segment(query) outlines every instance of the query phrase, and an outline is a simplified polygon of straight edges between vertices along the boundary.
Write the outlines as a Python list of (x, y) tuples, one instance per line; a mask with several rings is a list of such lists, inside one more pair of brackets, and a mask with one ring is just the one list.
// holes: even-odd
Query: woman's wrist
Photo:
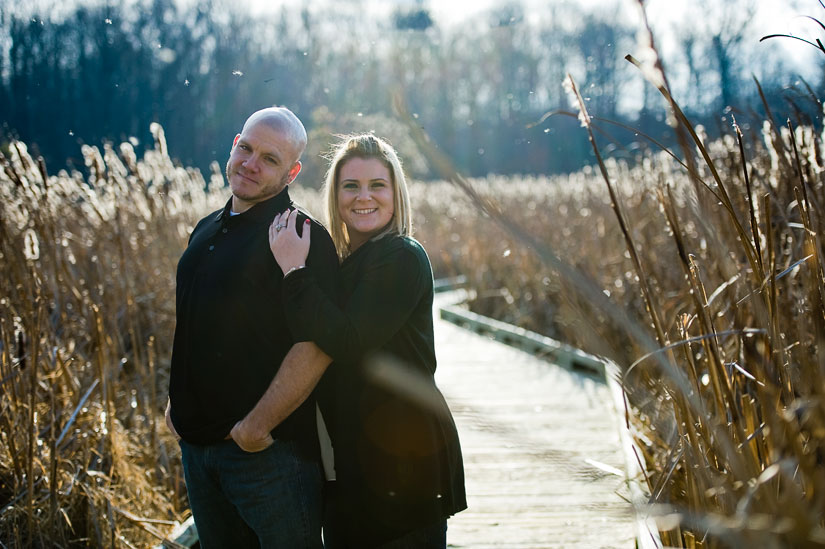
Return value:
[(284, 278), (285, 278), (292, 273), (305, 268), (307, 266), (305, 265), (299, 265), (291, 268), (287, 270), (284, 274)]

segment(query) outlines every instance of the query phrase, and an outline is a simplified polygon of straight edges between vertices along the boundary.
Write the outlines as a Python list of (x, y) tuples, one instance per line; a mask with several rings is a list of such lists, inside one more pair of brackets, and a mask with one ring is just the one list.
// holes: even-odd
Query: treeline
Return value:
[[(312, 136), (303, 183), (319, 183), (323, 162), (318, 159), (332, 133), (370, 129), (389, 137), (400, 147), (414, 176), (427, 177), (427, 170), (392, 114), (392, 91), (400, 90), (421, 124), (466, 174), (565, 173), (591, 161), (591, 151), (573, 118), (556, 115), (536, 125), (544, 113), (568, 108), (562, 81), (568, 71), (576, 77), (594, 115), (632, 125), (658, 138), (665, 130), (660, 98), (643, 85), (641, 75), (622, 57), (635, 49), (635, 30), (607, 9), (589, 13), (572, 4), (553, 2), (531, 10), (514, 0), (458, 25), (448, 26), (434, 19), (425, 3), (403, 4), (387, 17), (375, 17), (357, 0), (286, 7), (269, 16), (250, 16), (229, 1), (200, 0), (182, 8), (173, 0), (134, 2), (79, 2), (72, 8), (25, 12), (11, 0), (0, 1), (0, 132), (32, 144), (51, 167), (82, 166), (79, 144), (131, 140), (150, 144), (149, 124), (155, 120), (165, 127), (171, 152), (181, 163), (207, 169), (212, 161), (224, 162), (232, 139), (248, 112), (272, 104), (287, 104), (304, 120)], [(763, 63), (774, 65), (773, 74), (781, 74), (781, 59), (772, 58), (767, 45), (744, 45), (710, 29), (705, 52), (695, 30), (685, 39), (691, 96), (702, 100), (692, 105), (692, 116), (713, 135), (726, 126), (718, 118), (728, 104), (758, 106), (755, 85), (735, 70), (744, 49), (764, 48)], [(634, 133), (612, 129), (617, 154), (635, 154)], [(771, 93), (778, 116), (795, 112), (787, 94)], [(767, 90), (778, 90), (788, 72), (762, 83)]]

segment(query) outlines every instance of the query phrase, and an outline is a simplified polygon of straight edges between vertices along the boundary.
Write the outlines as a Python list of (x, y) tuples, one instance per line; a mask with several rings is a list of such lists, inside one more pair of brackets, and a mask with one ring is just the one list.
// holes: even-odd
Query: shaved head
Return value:
[(242, 132), (257, 123), (262, 123), (285, 135), (292, 145), (296, 155), (293, 160), (297, 161), (306, 148), (307, 140), (307, 136), (306, 131), (302, 123), (294, 113), (285, 107), (269, 107), (255, 112), (248, 118), (244, 124)]
[(232, 212), (242, 213), (254, 205), (277, 195), (297, 177), (302, 167), (299, 159), (307, 144), (307, 134), (300, 120), (288, 109), (283, 107), (271, 107), (254, 112), (246, 121), (241, 132), (235, 137), (226, 167), (226, 175), (233, 193)]

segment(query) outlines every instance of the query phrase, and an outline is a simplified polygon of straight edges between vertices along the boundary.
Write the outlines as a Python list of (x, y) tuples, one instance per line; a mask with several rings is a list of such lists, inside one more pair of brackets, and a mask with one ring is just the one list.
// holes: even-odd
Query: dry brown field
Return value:
[[(614, 159), (565, 177), (492, 177), (468, 182), (471, 194), (450, 182), (412, 183), (417, 235), (431, 255), (436, 276), (467, 275), (474, 310), (569, 342), (617, 363), (628, 398), (627, 422), (641, 449), (638, 455), (666, 543), (687, 547), (781, 547), (825, 545), (825, 358), (820, 344), (825, 332), (822, 243), (823, 161), (821, 136), (809, 128), (766, 121), (761, 125), (727, 137), (708, 143), (699, 128), (689, 150), (696, 162), (684, 164), (665, 152), (645, 155), (631, 164)], [(187, 513), (176, 444), (165, 430), (162, 417), (173, 327), (175, 265), (196, 219), (222, 205), (228, 196), (218, 165), (206, 181), (198, 171), (173, 165), (160, 128), (155, 125), (156, 147), (138, 159), (130, 145), (83, 148), (86, 170), (52, 174), (19, 143), (11, 143), (3, 154), (0, 178), (0, 334), (0, 538), (6, 546), (147, 546)], [(316, 192), (295, 187), (293, 197), (318, 212)]]

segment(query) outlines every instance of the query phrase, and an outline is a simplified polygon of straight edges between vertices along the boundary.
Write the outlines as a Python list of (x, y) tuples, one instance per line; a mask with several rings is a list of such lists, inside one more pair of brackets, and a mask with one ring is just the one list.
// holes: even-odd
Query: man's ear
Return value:
[(290, 169), (288, 173), (288, 182), (290, 183), (295, 180), (302, 168), (302, 165), (300, 161), (296, 161)]
[(234, 139), (233, 142), (231, 149), (232, 150), (234, 149), (241, 135), (242, 134), (237, 134)]

